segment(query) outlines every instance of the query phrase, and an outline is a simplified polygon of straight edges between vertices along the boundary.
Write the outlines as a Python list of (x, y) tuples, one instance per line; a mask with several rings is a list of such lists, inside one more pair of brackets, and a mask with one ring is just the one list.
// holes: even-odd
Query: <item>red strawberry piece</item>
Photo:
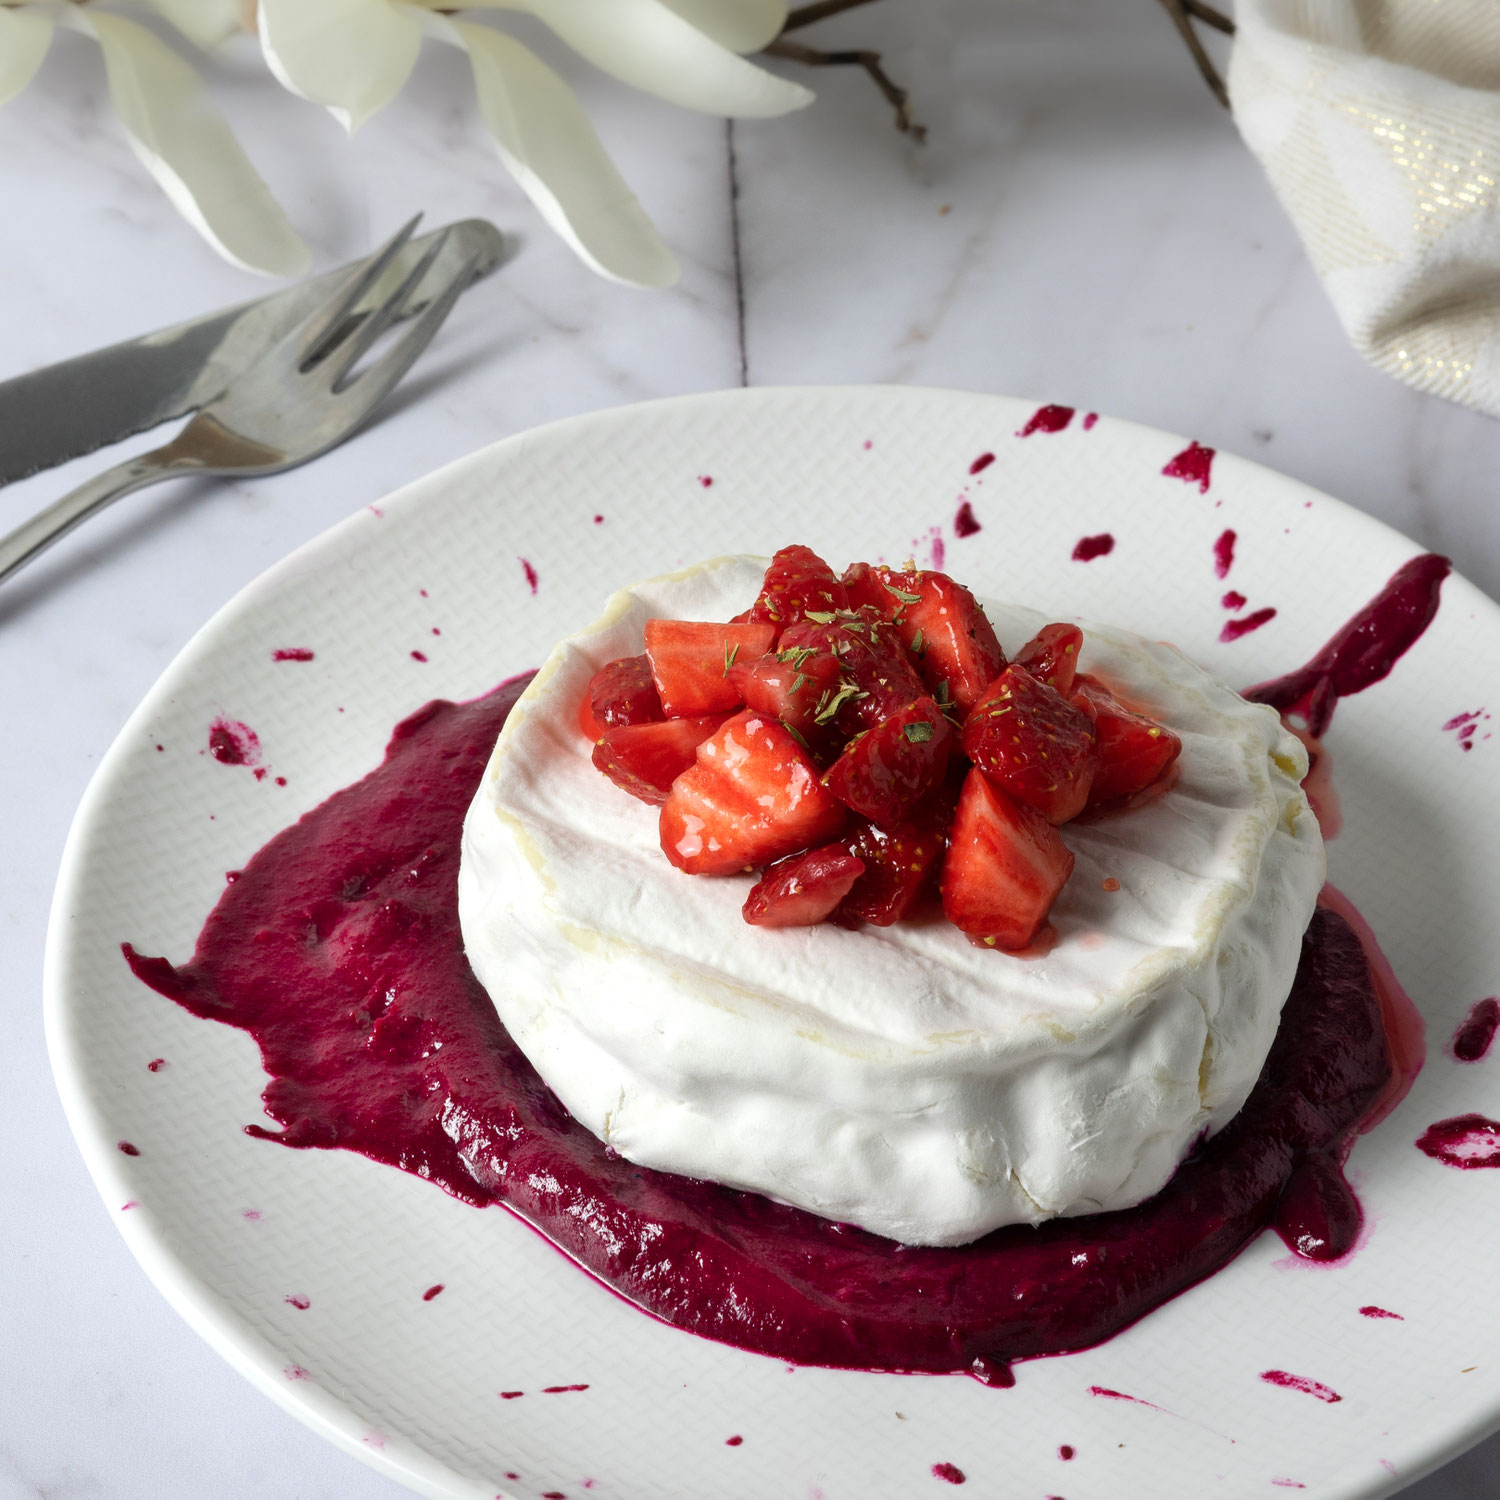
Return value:
[(952, 799), (938, 793), (916, 810), (911, 817), (887, 829), (865, 822), (845, 842), (845, 847), (865, 864), (865, 871), (840, 906), (839, 917), (887, 927), (907, 917), (940, 868), (952, 811)]
[(1057, 623), (1044, 626), (1012, 659), (1035, 677), (1065, 696), (1071, 692), (1083, 639), (1081, 628), (1072, 624)]
[(697, 747), (725, 722), (722, 714), (633, 725), (619, 725), (605, 730), (593, 749), (593, 764), (627, 793), (653, 805), (663, 805), (675, 779), (695, 763)]
[(806, 546), (795, 545), (781, 549), (774, 556), (766, 573), (761, 593), (747, 616), (752, 622), (773, 624), (779, 631), (804, 619), (808, 612), (831, 613), (846, 609), (849, 601), (844, 586), (828, 565)]
[(862, 606), (859, 610), (842, 612), (827, 621), (809, 618), (781, 633), (780, 651), (824, 650), (832, 654), (839, 664), (840, 681), (819, 704), (813, 722), (832, 723), (845, 735), (872, 728), (922, 695), (924, 686), (893, 627), (872, 608)]
[(798, 650), (783, 650), (748, 661), (739, 660), (730, 668), (729, 679), (747, 706), (776, 718), (810, 740), (826, 736), (827, 730), (813, 726), (818, 706), (839, 681), (840, 671), (838, 660), (827, 650), (809, 647)]
[(821, 785), (816, 767), (789, 731), (770, 716), (746, 709), (730, 718), (697, 748), (695, 764), (674, 781), (660, 816), (661, 846), (672, 863), (689, 874), (734, 874), (830, 841), (840, 833), (847, 815), (844, 806)]
[(955, 733), (936, 702), (925, 695), (851, 742), (823, 778), (825, 786), (851, 810), (883, 827), (893, 828), (942, 781)]
[(1007, 662), (992, 626), (972, 593), (943, 572), (903, 571), (857, 564), (844, 575), (851, 596), (884, 612), (917, 661), (923, 680), (940, 703), (954, 703), (961, 717), (967, 713)]
[(648, 658), (644, 655), (616, 659), (599, 670), (589, 681), (587, 693), (591, 714), (601, 731), (616, 726), (659, 722), (664, 716)]
[(1055, 829), (1039, 813), (1007, 796), (976, 768), (966, 777), (952, 825), (940, 883), (945, 914), (978, 946), (1012, 950), (1026, 947), (1038, 935), (1073, 868), (1074, 858)]
[(644, 627), (646, 652), (662, 707), (668, 717), (688, 717), (733, 710), (743, 702), (727, 675), (739, 657), (758, 657), (770, 649), (776, 629), (764, 624), (705, 623), (651, 618)]
[(836, 843), (787, 857), (770, 866), (750, 892), (742, 910), (746, 923), (771, 928), (817, 925), (835, 910), (864, 871), (864, 862)]
[(1000, 675), (974, 707), (964, 725), (962, 746), (972, 762), (993, 778), (996, 786), (1057, 824), (1076, 816), (1085, 806), (1099, 761), (1094, 728), (1088, 715), (1048, 685), (1037, 681), (1025, 668), (1013, 663)]
[(1085, 673), (1077, 676), (1074, 704), (1093, 712), (1099, 760), (1087, 801), (1091, 808), (1133, 797), (1162, 779), (1180, 754), (1181, 741), (1171, 730), (1121, 704), (1105, 684)]

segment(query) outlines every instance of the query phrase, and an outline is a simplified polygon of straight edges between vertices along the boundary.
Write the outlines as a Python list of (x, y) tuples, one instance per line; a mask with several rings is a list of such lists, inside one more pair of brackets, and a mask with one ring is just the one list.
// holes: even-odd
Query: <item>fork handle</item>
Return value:
[(191, 469), (202, 473), (202, 465), (184, 464), (170, 446), (152, 450), (116, 465), (69, 492), (0, 539), (0, 584), (85, 520), (127, 493)]

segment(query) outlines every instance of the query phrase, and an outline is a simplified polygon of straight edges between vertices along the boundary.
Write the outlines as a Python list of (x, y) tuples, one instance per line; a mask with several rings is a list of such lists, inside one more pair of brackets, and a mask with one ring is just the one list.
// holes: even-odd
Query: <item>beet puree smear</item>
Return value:
[[(1386, 1036), (1395, 1008), (1395, 984), (1332, 893), (1312, 918), (1276, 1040), (1249, 1101), (1231, 1123), (1183, 1164), (1161, 1193), (1133, 1209), (999, 1230), (966, 1247), (906, 1247), (751, 1194), (637, 1167), (609, 1150), (569, 1116), (508, 1036), (463, 956), (456, 897), (462, 822), (502, 723), (529, 678), (523, 676), (470, 704), (431, 703), (396, 727), (383, 765), (272, 839), (225, 891), (183, 967), (123, 947), (136, 976), (193, 1013), (250, 1031), (272, 1080), (262, 1095), (281, 1132), (248, 1125), (249, 1133), (296, 1147), (345, 1147), (427, 1178), (474, 1205), (504, 1204), (607, 1284), (665, 1321), (708, 1337), (799, 1363), (968, 1374), (1008, 1385), (1010, 1361), (1093, 1346), (1223, 1265), (1269, 1224), (1302, 1256), (1334, 1260), (1352, 1248), (1362, 1216), (1340, 1168), (1353, 1133), (1388, 1110), (1418, 1065), (1398, 1033), (1396, 1065)], [(1392, 578), (1393, 607), (1374, 601), (1303, 671), (1268, 687), (1291, 705), (1320, 692), (1323, 707), (1383, 676), (1429, 621), (1405, 605), (1415, 571), (1436, 599), (1435, 561)], [(1363, 622), (1388, 622), (1383, 648)], [(1357, 630), (1360, 668), (1347, 666)]]
[(518, 680), (471, 704), (432, 703), (396, 728), (384, 765), (280, 834), (251, 860), (211, 915), (186, 966), (125, 951), (137, 976), (196, 1014), (242, 1027), (258, 1040), (267, 1072), (266, 1110), (285, 1130), (247, 1129), (292, 1146), (346, 1147), (428, 1178), (473, 1204), (505, 1203), (618, 1291), (670, 1322), (710, 1337), (801, 1363), (937, 1371), (980, 1369), (1001, 1380), (1008, 1360), (1091, 1346), (1220, 1266), (1275, 1217), (1289, 1180), (1287, 1236), (1295, 1248), (1326, 1256), (1344, 1252), (1359, 1228), (1359, 1211), (1338, 1170), (1344, 1141), (1392, 1076), (1378, 1004), (1360, 942), (1340, 916), (1323, 909), (1315, 916), (1276, 1044), (1246, 1108), (1153, 1199), (1133, 1210), (1001, 1230), (966, 1248), (909, 1248), (750, 1194), (633, 1166), (572, 1120), (511, 1041), (463, 957), (455, 897), (462, 822), (501, 724), (525, 681)]

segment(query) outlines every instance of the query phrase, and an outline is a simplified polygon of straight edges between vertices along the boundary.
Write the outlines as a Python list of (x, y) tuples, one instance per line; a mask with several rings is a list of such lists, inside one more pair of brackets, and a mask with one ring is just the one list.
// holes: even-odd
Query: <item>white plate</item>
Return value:
[[(515, 437), (454, 465), (351, 519), (268, 573), (205, 626), (132, 717), (89, 788), (70, 839), (53, 915), (46, 982), (50, 1047), (65, 1107), (90, 1168), (134, 1253), (179, 1312), (258, 1386), (343, 1447), (430, 1496), (609, 1495), (631, 1500), (944, 1494), (933, 1465), (956, 1464), (974, 1496), (1254, 1495), (1296, 1482), (1309, 1497), (1382, 1496), (1500, 1425), (1500, 1279), (1492, 1274), (1500, 1217), (1500, 1172), (1455, 1172), (1413, 1149), (1426, 1124), (1464, 1111), (1500, 1112), (1500, 1071), (1450, 1061), (1442, 1044), (1500, 973), (1500, 809), (1494, 796), (1497, 741), (1462, 750), (1445, 722), (1484, 705), (1474, 663), (1500, 659), (1500, 611), (1457, 576), (1446, 581), (1438, 619), (1387, 680), (1340, 705), (1330, 740), (1347, 828), (1331, 850), (1332, 877), (1362, 908), (1429, 1022), (1429, 1062), (1408, 1100), (1351, 1157), (1370, 1229), (1349, 1265), (1311, 1269), (1266, 1232), (1227, 1269), (1094, 1352), (1021, 1364), (1013, 1390), (969, 1381), (792, 1368), (663, 1327), (610, 1295), (504, 1211), (469, 1209), (425, 1182), (345, 1152), (290, 1151), (245, 1135), (265, 1079), (247, 1035), (191, 1017), (131, 978), (119, 944), (183, 961), (228, 872), (294, 817), (377, 764), (391, 726), (430, 696), (470, 697), (539, 659), (621, 583), (716, 554), (806, 542), (832, 559), (935, 557), (979, 591), (1172, 639), (1233, 685), (1297, 667), (1417, 549), (1361, 514), (1254, 465), (1219, 454), (1208, 490), (1161, 472), (1183, 440), (1109, 420), (1018, 438), (1031, 403), (922, 389), (740, 391), (600, 413)], [(222, 715), (254, 727), (269, 775), (207, 755), (209, 725)], [(1219, 641), (1230, 587), (1277, 617), (1234, 643)], [(1341, 1393), (1336, 1405), (1260, 1380), (1266, 1369), (1293, 1371)], [(1215, 576), (1213, 544), (1227, 527), (1239, 536), (1229, 578)], [(1075, 562), (1080, 537), (1113, 535), (1109, 553)], [(959, 540), (954, 515), (966, 496), (983, 530)], [(301, 647), (313, 661), (273, 662), (274, 651)], [(1367, 1303), (1402, 1320), (1361, 1317)]]

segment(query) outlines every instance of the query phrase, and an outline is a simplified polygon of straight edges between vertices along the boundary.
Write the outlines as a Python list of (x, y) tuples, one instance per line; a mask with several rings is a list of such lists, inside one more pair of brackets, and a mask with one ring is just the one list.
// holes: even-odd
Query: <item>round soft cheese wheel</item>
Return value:
[[(754, 929), (740, 911), (754, 876), (692, 877), (673, 868), (659, 850), (657, 809), (626, 795), (594, 768), (577, 712), (591, 674), (610, 660), (639, 653), (648, 617), (728, 620), (756, 598), (766, 561), (729, 557), (619, 592), (596, 623), (556, 647), (508, 717), (466, 821), (458, 896), (468, 958), (511, 1034), (570, 1113), (610, 1146), (640, 1165), (748, 1189), (909, 1244), (959, 1245), (1002, 1225), (1132, 1206), (1157, 1192), (1197, 1139), (1224, 1126), (1249, 1094), (1271, 1043), (1325, 870), (1321, 833), (1301, 789), (1306, 752), (1270, 709), (1247, 703), (1169, 646), (1087, 624), (1080, 662), (1182, 738), (1176, 785), (1143, 809), (1060, 830), (1077, 864), (1051, 915), (1058, 940), (1038, 958), (979, 949), (937, 915), (891, 927)], [(1033, 611), (985, 602), (1005, 650), (1015, 652), (1045, 620)]]

